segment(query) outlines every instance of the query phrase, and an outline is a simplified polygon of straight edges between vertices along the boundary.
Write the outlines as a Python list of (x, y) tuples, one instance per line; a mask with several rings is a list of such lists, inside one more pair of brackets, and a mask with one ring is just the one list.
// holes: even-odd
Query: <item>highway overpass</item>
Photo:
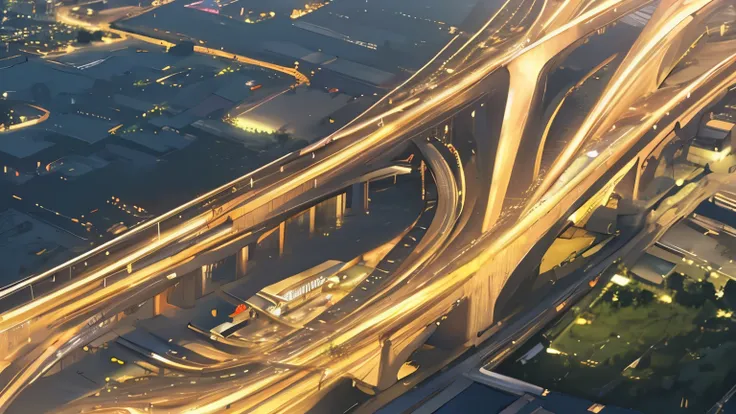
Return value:
[[(522, 203), (506, 203), (511, 184), (525, 190), (530, 184), (514, 182), (516, 171), (534, 171), (539, 142), (528, 122), (539, 111), (539, 91), (554, 61), (598, 31), (649, 1), (628, 0), (597, 2), (532, 2), (511, 0), (477, 33), (466, 38), (456, 38), (419, 72), (348, 126), (302, 151), (284, 157), (69, 263), (1, 291), (0, 297), (31, 296), (11, 304), (0, 317), (0, 345), (8, 365), (0, 375), (3, 386), (0, 407), (7, 410), (14, 398), (64, 355), (107, 331), (115, 321), (107, 318), (133, 297), (152, 297), (174, 279), (196, 267), (239, 252), (247, 241), (300, 209), (378, 173), (414, 140), (440, 189), (435, 218), (410, 255), (375, 289), (345, 311), (327, 313), (323, 322), (314, 321), (250, 355), (234, 357), (207, 368), (213, 379), (188, 387), (187, 379), (175, 380), (187, 392), (173, 404), (178, 411), (212, 412), (228, 408), (261, 412), (288, 412), (310, 406), (341, 378), (351, 377), (367, 392), (381, 392), (396, 383), (398, 369), (424, 342), (451, 343), (458, 347), (478, 346), (500, 331), (499, 302), (513, 294), (520, 282), (518, 269), (526, 261), (535, 262), (572, 218), (579, 223), (590, 217), (630, 175), (635, 188), (646, 167), (642, 161), (687, 129), (736, 82), (736, 49), (693, 78), (674, 87), (659, 88), (682, 54), (670, 52), (699, 30), (687, 26), (700, 24), (698, 13), (716, 13), (727, 1), (662, 2), (630, 53), (622, 59), (605, 92), (591, 110), (588, 120), (558, 156), (556, 167), (542, 175), (534, 194)], [(75, 403), (68, 410), (98, 406), (134, 410), (149, 407), (151, 396), (166, 397), (171, 379), (150, 380), (151, 394), (120, 401), (118, 393)], [(176, 253), (177, 264), (159, 251), (199, 236), (195, 244)], [(594, 260), (582, 278), (595, 278), (594, 263), (610, 261), (615, 251)], [(624, 87), (639, 87), (638, 81), (648, 84), (641, 94), (624, 94)], [(461, 321), (448, 330), (443, 318)], [(562, 310), (567, 304), (550, 299), (550, 304)], [(633, 76), (638, 73), (655, 74), (654, 78)], [(256, 365), (261, 367), (244, 373), (242, 368)], [(42, 294), (32, 287), (47, 284)], [(201, 261), (188, 263), (202, 251)], [(499, 120), (499, 104), (505, 107)]]

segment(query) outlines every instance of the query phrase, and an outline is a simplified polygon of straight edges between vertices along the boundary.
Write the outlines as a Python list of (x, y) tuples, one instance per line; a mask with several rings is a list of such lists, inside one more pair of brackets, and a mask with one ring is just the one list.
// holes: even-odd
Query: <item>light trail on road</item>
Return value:
[[(423, 330), (449, 311), (462, 296), (462, 288), (484, 267), (491, 266), (499, 254), (517, 247), (522, 250), (566, 216), (567, 211), (615, 165), (624, 160), (636, 143), (660, 122), (661, 131), (653, 141), (662, 140), (676, 121), (667, 117), (671, 113), (680, 113), (680, 119), (691, 117), (714, 100), (720, 91), (736, 82), (736, 57), (734, 53), (688, 84), (662, 93), (662, 103), (623, 136), (607, 131), (613, 142), (569, 181), (548, 183), (537, 202), (508, 229), (488, 232), (450, 261), (433, 260), (433, 253), (441, 253), (447, 237), (437, 237), (425, 253), (411, 263), (390, 287), (392, 293), (378, 295), (352, 315), (333, 325), (299, 330), (278, 344), (261, 347), (259, 353), (218, 364), (212, 371), (241, 368), (256, 361), (297, 367), (293, 369), (266, 369), (248, 376), (247, 383), (225, 379), (219, 388), (197, 399), (177, 402), (176, 409), (183, 412), (210, 413), (229, 407), (236, 412), (286, 412), (300, 409), (302, 403), (357, 369), (371, 366), (381, 351), (383, 336), (388, 333), (403, 339)], [(337, 177), (409, 135), (418, 127), (437, 118), (443, 113), (485, 93), (478, 88), (489, 75), (519, 58), (540, 48), (574, 43), (594, 31), (607, 20), (614, 21), (630, 8), (649, 3), (644, 0), (610, 0), (602, 3), (583, 3), (582, 12), (569, 21), (559, 25), (555, 20), (567, 15), (558, 9), (549, 20), (537, 18), (527, 33), (538, 32), (540, 37), (534, 40), (523, 36), (507, 48), (471, 64), (453, 76), (445, 77), (436, 89), (428, 88), (425, 95), (412, 96), (384, 113), (387, 123), (372, 132), (365, 132), (377, 118), (373, 116), (335, 134), (347, 145), (334, 152), (329, 152), (332, 147), (325, 142), (321, 157), (300, 170), (280, 176), (256, 191), (229, 199), (227, 210), (218, 218), (227, 217), (227, 211), (252, 211), (273, 199), (287, 194), (306, 182)], [(124, 281), (81, 301), (41, 315), (62, 318), (75, 314), (113, 297), (113, 293), (143, 284), (172, 266), (172, 261), (184, 261), (218, 244), (230, 232), (224, 231), (167, 259), (134, 272)], [(49, 368), (44, 366), (65, 344), (75, 339), (76, 331), (67, 330), (51, 335), (49, 346), (13, 379), (0, 396), (0, 407), (6, 407), (17, 393)], [(617, 103), (624, 81), (617, 77), (612, 88), (594, 107), (594, 111), (608, 110)], [(99, 398), (81, 404), (137, 412), (142, 407), (111, 399)], [(667, 34), (688, 19), (684, 12), (674, 14), (679, 23), (670, 22), (652, 37), (663, 43), (673, 41)], [(580, 139), (569, 146), (556, 173), (559, 177), (567, 168), (588, 132), (580, 132)], [(513, 107), (514, 100), (524, 96), (528, 102), (535, 86), (512, 82), (512, 87), (526, 89), (510, 91), (508, 107)], [(648, 53), (624, 62), (634, 68), (618, 70), (631, 76), (646, 68)], [(191, 227), (169, 234), (168, 242), (213, 221), (202, 216), (188, 223)], [(501, 157), (507, 157), (518, 136), (508, 133), (499, 148)], [(146, 256), (161, 246), (135, 251), (135, 258)], [(415, 275), (419, 271), (416, 285), (400, 285), (401, 281)], [(650, 38), (644, 41), (644, 51), (653, 52), (656, 43)], [(448, 223), (456, 223), (449, 207), (442, 215)], [(509, 185), (504, 173), (492, 177), (503, 181), (499, 185)], [(19, 320), (22, 313), (31, 313), (32, 306), (12, 315)], [(337, 359), (330, 351), (337, 348), (345, 354)], [(591, 131), (595, 122), (591, 121), (580, 130)], [(457, 198), (457, 187), (450, 186), (448, 192)], [(564, 7), (580, 6), (565, 0)], [(150, 394), (161, 395), (167, 391), (162, 389)], [(546, 62), (535, 68), (537, 75)], [(513, 120), (519, 114), (507, 114)], [(577, 7), (565, 11), (573, 14)]]
[(647, 73), (653, 61), (652, 57), (662, 53), (670, 38), (685, 27), (693, 14), (714, 0), (667, 0), (664, 6), (659, 6), (658, 11), (646, 27), (642, 35), (619, 67), (603, 94), (569, 143), (557, 158), (530, 200), (531, 204), (539, 200), (544, 193), (549, 190), (552, 184), (559, 176), (583, 143), (591, 136), (609, 130), (619, 116), (635, 99), (652, 90), (652, 86), (646, 86), (646, 82), (658, 74)]
[[(130, 37), (151, 44), (167, 48), (168, 49), (177, 45), (172, 42), (124, 30), (114, 28), (109, 24), (95, 24), (70, 16), (69, 10), (72, 6), (61, 8), (57, 11), (56, 16), (57, 21), (72, 26), (85, 28), (91, 30), (99, 30), (104, 31), (118, 35), (123, 38)], [(219, 57), (245, 64), (261, 67), (283, 73), (293, 77), (297, 80), (298, 84), (304, 83), (309, 84), (309, 78), (300, 72), (295, 68), (286, 67), (269, 62), (252, 58), (238, 54), (194, 44), (194, 52), (206, 55)], [(150, 8), (147, 12), (155, 8)]]

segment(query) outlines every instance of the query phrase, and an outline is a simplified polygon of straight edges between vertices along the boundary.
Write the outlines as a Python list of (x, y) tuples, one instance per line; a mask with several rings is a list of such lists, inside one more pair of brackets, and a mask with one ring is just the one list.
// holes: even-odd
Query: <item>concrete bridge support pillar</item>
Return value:
[(422, 160), (420, 164), (421, 187), (421, 196), (423, 202), (426, 198), (426, 165), (424, 160)]
[(239, 250), (236, 254), (236, 276), (235, 274), (236, 279), (240, 279), (240, 278), (244, 277), (247, 271), (248, 263), (250, 255), (250, 245), (246, 245)]
[(502, 290), (503, 285), (497, 282), (498, 279), (505, 279), (506, 275), (495, 275), (487, 274), (482, 277), (475, 276), (468, 284), (466, 288), (468, 292), (468, 307), (469, 305), (466, 336), (466, 340), (473, 345), (477, 345), (484, 341), (492, 330), (494, 322), (494, 313), (497, 299)]
[(639, 197), (641, 178), (643, 173), (643, 162), (641, 157), (637, 159), (636, 164), (633, 169), (635, 173), (632, 194), (632, 199), (638, 201)]
[(316, 206), (311, 206), (308, 213), (309, 225), (309, 234), (310, 238), (313, 237), (316, 230)]
[[(532, 181), (534, 161), (537, 155), (529, 148), (538, 148), (540, 144), (524, 146), (521, 152), (523, 138), (531, 128), (529, 119), (538, 119), (539, 107), (542, 97), (538, 91), (546, 82), (546, 77), (543, 73), (545, 62), (535, 59), (535, 56), (524, 55), (518, 60), (512, 62), (509, 66), (509, 90), (497, 148), (495, 154), (487, 204), (482, 229), (484, 233), (493, 227), (501, 215), (507, 195), (518, 197), (517, 191), (524, 191)], [(514, 169), (520, 155), (522, 159), (527, 160), (526, 168)], [(512, 172), (522, 173), (523, 177), (517, 177), (509, 195)]]
[(399, 372), (404, 363), (408, 360), (412, 353), (425, 343), (430, 336), (436, 331), (438, 325), (432, 324), (425, 327), (416, 328), (395, 332), (379, 342), (380, 349), (367, 360), (354, 366), (351, 374), (355, 381), (356, 387), (369, 394), (374, 394), (378, 391), (385, 390), (397, 382)]
[(279, 224), (279, 256), (283, 256), (284, 254), (285, 243), (286, 231), (286, 223), (287, 222), (283, 221)]
[(358, 183), (353, 185), (352, 190), (352, 201), (351, 208), (353, 213), (358, 214), (367, 213), (369, 210), (369, 182), (364, 182), (362, 183)]
[(202, 296), (202, 284), (201, 280), (202, 276), (202, 269), (197, 269), (181, 277), (180, 281), (168, 292), (167, 299), (169, 304), (182, 308), (191, 308), (195, 305), (195, 301)]
[(153, 316), (157, 316), (161, 314), (168, 309), (172, 307), (169, 302), (168, 298), (170, 294), (174, 291), (175, 287), (173, 286), (168, 288), (164, 291), (156, 295), (153, 299)]
[(639, 190), (644, 172), (642, 158), (638, 158), (636, 162), (615, 186), (614, 191), (616, 193), (624, 199), (633, 200), (637, 200), (639, 197)]
[[(346, 193), (342, 193), (335, 196), (336, 210), (336, 227), (339, 228), (342, 226), (346, 205)], [(367, 199), (367, 193), (366, 195), (366, 201)], [(366, 208), (367, 210), (367, 205)]]
[(463, 286), (463, 296), (469, 299), (467, 338), (471, 345), (478, 345), (490, 336), (494, 331), (493, 327), (499, 318), (496, 314), (496, 308), (498, 300), (508, 281), (509, 277), (532, 247), (546, 232), (545, 226), (534, 226), (525, 233), (525, 237), (518, 238), (501, 250), (481, 266), (470, 281)]
[(453, 140), (454, 130), (454, 118), (452, 118), (447, 122), (442, 126), (441, 125), (442, 130), (438, 132), (442, 138), (442, 142), (449, 144), (451, 144)]
[(211, 288), (211, 284), (215, 268), (215, 264), (209, 264), (201, 266), (201, 271), (197, 281), (198, 282), (200, 291), (202, 296), (210, 292)]
[(378, 378), (376, 386), (377, 390), (385, 390), (397, 382), (399, 371), (403, 365), (408, 360), (412, 353), (425, 343), (430, 336), (435, 332), (437, 325), (432, 324), (416, 333), (392, 340), (388, 339), (384, 339), (381, 349), (380, 364), (378, 370)]
[[(343, 223), (347, 205), (347, 193), (340, 193), (331, 198), (323, 201), (311, 208), (306, 213), (309, 220), (309, 225), (310, 237), (319, 229), (328, 228), (340, 228)], [(353, 198), (351, 206), (351, 210), (355, 207)], [(351, 190), (351, 196), (355, 194)]]

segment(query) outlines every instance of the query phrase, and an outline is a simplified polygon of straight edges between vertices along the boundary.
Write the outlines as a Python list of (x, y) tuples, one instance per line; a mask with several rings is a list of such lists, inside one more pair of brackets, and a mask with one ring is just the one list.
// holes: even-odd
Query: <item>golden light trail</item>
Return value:
[(221, 50), (195, 45), (194, 48), (194, 52), (214, 56), (221, 57), (227, 59), (232, 59), (238, 61), (238, 62), (262, 67), (287, 74), (293, 77), (300, 83), (304, 83), (309, 84), (309, 78), (294, 68), (286, 67), (272, 63), (251, 58), (241, 55)]
[[(342, 164), (347, 160), (366, 150), (390, 135), (399, 127), (395, 123), (385, 126), (375, 133), (353, 145), (340, 154), (329, 157), (300, 176), (289, 179), (279, 184), (280, 194), (285, 193), (301, 183), (312, 179)], [(456, 93), (469, 87), (481, 79), (489, 72), (500, 66), (509, 56), (505, 55), (486, 63), (481, 69), (473, 72), (464, 80), (455, 84), (418, 106), (409, 110), (404, 120), (405, 123), (417, 118), (433, 107), (449, 99)], [(246, 209), (264, 203), (257, 198), (245, 204)]]
[[(388, 99), (414, 79), (421, 73), (422, 73), (442, 55), (461, 35), (455, 35), (437, 54), (418, 70), (412, 74), (409, 78), (397, 86), (358, 116), (340, 128), (332, 134), (304, 148), (299, 154), (302, 155), (313, 151), (325, 145), (333, 140), (333, 136), (342, 135), (344, 130), (350, 127), (361, 119)], [(373, 118), (377, 121), (382, 117), (391, 115), (386, 112)], [(362, 127), (357, 129), (358, 130), (362, 129)]]
[[(355, 122), (360, 119), (387, 99), (391, 97), (395, 92), (405, 87), (408, 83), (421, 74), (443, 54), (461, 35), (455, 35), (434, 57), (408, 78), (408, 79), (397, 86), (353, 121), (350, 122), (329, 136), (310, 145), (301, 150), (300, 155), (309, 153), (321, 147), (334, 140), (342, 138), (349, 134), (343, 131), (347, 129)], [(489, 26), (500, 14), (508, 5), (513, 0), (507, 0), (501, 7), (483, 26), (440, 66), (440, 71), (461, 52), (469, 45), (473, 43), (481, 33), (485, 31)], [(377, 121), (399, 111), (390, 110), (379, 115), (371, 119)], [(352, 132), (362, 129), (371, 124), (367, 121), (362, 123), (360, 127), (356, 127)], [(493, 34), (498, 33), (500, 29)]]
[[(102, 24), (98, 25), (72, 17), (69, 14), (64, 8), (56, 14), (56, 20), (68, 25), (86, 28), (90, 30), (100, 30), (119, 35), (123, 38), (130, 37), (151, 44), (167, 48), (168, 49), (177, 45), (175, 43), (140, 34), (112, 28), (109, 24)], [(279, 65), (269, 62), (251, 58), (245, 56), (216, 49), (207, 48), (196, 44), (193, 52), (235, 60), (241, 63), (262, 67), (287, 74), (293, 77), (300, 83), (309, 83), (309, 78), (294, 68)]]
[(466, 48), (474, 42), (496, 19), (503, 11), (505, 11), (511, 0), (507, 0), (494, 15), (475, 33), (447, 60), (452, 61), (456, 57)]
[(223, 409), (223, 407), (236, 402), (250, 395), (255, 392), (280, 380), (287, 375), (282, 374), (280, 375), (274, 375), (255, 382), (231, 393), (225, 397), (201, 406), (183, 411), (184, 413), (201, 414), (207, 414), (217, 412)]
[[(311, 359), (327, 352), (330, 345), (335, 346), (345, 345), (359, 334), (377, 326), (399, 315), (405, 314), (415, 309), (429, 298), (436, 297), (454, 288), (457, 284), (464, 283), (477, 269), (488, 261), (513, 240), (525, 232), (528, 227), (551, 210), (546, 209), (544, 212), (538, 211), (534, 217), (527, 216), (513, 228), (492, 243), (490, 248), (441, 280), (414, 294), (406, 300), (398, 301), (398, 303), (389, 309), (378, 314), (341, 334), (328, 344), (326, 343), (305, 353), (301, 352), (286, 360), (287, 363), (302, 364), (309, 364), (315, 361)], [(680, 98), (689, 95), (696, 86), (695, 84), (679, 94)], [(572, 191), (581, 183), (577, 182), (569, 185), (565, 190)], [(581, 174), (576, 177), (590, 180), (590, 175)], [(563, 198), (565, 191), (556, 193), (559, 201)], [(703, 81), (715, 72), (715, 69), (703, 77)], [(548, 209), (558, 205), (550, 202)], [(600, 166), (590, 166), (591, 171)], [(603, 156), (596, 161), (602, 162)], [(643, 132), (649, 127), (643, 127)], [(666, 113), (664, 108), (661, 113)], [(717, 69), (723, 69), (722, 65)]]
[[(445, 309), (440, 309), (456, 289), (469, 281), (477, 270), (489, 265), (499, 252), (520, 240), (526, 244), (536, 237), (562, 216), (578, 197), (617, 162), (635, 142), (669, 111), (714, 77), (731, 68), (736, 58), (734, 54), (680, 91), (659, 109), (643, 120), (634, 132), (620, 138), (612, 147), (593, 158), (583, 171), (539, 203), (508, 230), (499, 234), (485, 234), (481, 240), (489, 242), (488, 247), (466, 262), (454, 261), (445, 265), (440, 271), (449, 270), (447, 274), (415, 290), (403, 289), (404, 297), (393, 297), (378, 303), (375, 311), (360, 319), (353, 319), (347, 327), (332, 327), (334, 334), (326, 330), (322, 336), (314, 336), (315, 340), (295, 350), (288, 344), (270, 352), (268, 357), (280, 362), (308, 366), (330, 365), (330, 381), (348, 372), (356, 362), (380, 349), (377, 332), (384, 332), (403, 318), (407, 318), (423, 310), (421, 306), (431, 302), (434, 307), (413, 320), (407, 330), (419, 327)], [(422, 119), (434, 108), (450, 103), (452, 98), (476, 84), (496, 68), (523, 52), (526, 48), (493, 59), (446, 89), (402, 112), (401, 120), (387, 125), (338, 153), (328, 156), (299, 174), (279, 181), (241, 205), (246, 210), (255, 208), (303, 183), (340, 168), (359, 155), (411, 129), (411, 122)], [(289, 371), (259, 377), (250, 384), (234, 389), (222, 398), (205, 395), (206, 402), (199, 401), (188, 412), (207, 413), (219, 410), (232, 403), (243, 402), (236, 410), (288, 410), (313, 393), (320, 380), (314, 375)], [(218, 245), (223, 232), (196, 246), (132, 274), (125, 284), (116, 284), (109, 288), (84, 298), (84, 306), (109, 298), (111, 292), (144, 283), (149, 277), (192, 257), (197, 251)], [(44, 358), (37, 358), (0, 396), (0, 406), (4, 406), (26, 380), (37, 374), (40, 364), (53, 357), (59, 345), (44, 348)], [(344, 358), (330, 358), (330, 346), (353, 346), (353, 352)], [(291, 388), (281, 390), (275, 395), (253, 395), (259, 391), (278, 388), (278, 383), (287, 377)], [(697, 113), (706, 102), (719, 92), (716, 87), (711, 92), (691, 106), (690, 112)], [(54, 344), (65, 344), (72, 332), (66, 331), (52, 339)], [(735, 81), (736, 74), (732, 70), (730, 75), (720, 82), (721, 87)], [(661, 123), (661, 134), (667, 128)]]
[(48, 119), (50, 115), (49, 111), (41, 107), (31, 104), (25, 104), (32, 108), (42, 112), (42, 115), (39, 117), (15, 124), (10, 125), (4, 128), (5, 129), (0, 129), (0, 133), (10, 132), (40, 124), (44, 122)]
[[(330, 136), (331, 141), (336, 141), (359, 131), (367, 127), (376, 125), (379, 122), (384, 118), (401, 112), (420, 101), (420, 98), (414, 98), (401, 103), (401, 104), (395, 106), (380, 115), (374, 117), (359, 124), (338, 132), (335, 134)], [(305, 154), (311, 152), (307, 150), (302, 152)]]
[[(123, 281), (111, 285), (103, 289), (95, 291), (81, 297), (69, 304), (45, 314), (42, 318), (35, 321), (37, 325), (46, 327), (51, 323), (58, 321), (72, 313), (85, 309), (96, 304), (102, 303), (112, 295), (138, 286), (146, 281), (151, 277), (162, 274), (176, 265), (180, 265), (190, 260), (199, 251), (204, 251), (218, 244), (222, 238), (230, 233), (230, 229), (225, 229), (212, 235), (198, 244), (160, 261), (140, 271), (132, 273)], [(86, 321), (74, 329), (66, 329), (60, 334), (50, 337), (44, 342), (48, 345), (43, 348), (43, 353), (33, 360), (33, 362), (8, 382), (0, 392), (0, 410), (7, 406), (18, 392), (28, 384), (32, 383), (45, 372), (50, 366), (43, 369), (45, 361), (51, 358), (60, 357), (58, 353), (61, 348), (78, 333), (79, 329), (86, 326)]]
[[(578, 174), (574, 180), (553, 195), (554, 199), (549, 199), (532, 214), (525, 216), (507, 232), (491, 242), (490, 246), (479, 255), (438, 281), (407, 298), (397, 302), (389, 309), (378, 314), (341, 334), (330, 343), (334, 345), (344, 345), (357, 335), (376, 326), (393, 317), (409, 313), (430, 298), (437, 297), (453, 289), (458, 285), (466, 282), (479, 268), (490, 260), (515, 239), (521, 236), (532, 225), (547, 214), (572, 191), (580, 186), (583, 180), (590, 181), (595, 170), (603, 171), (608, 169), (601, 169), (601, 164), (606, 163), (603, 157), (598, 157), (586, 170), (587, 174)], [(736, 54), (703, 76), (698, 81), (679, 93), (669, 104), (658, 111), (658, 115), (662, 115), (671, 109), (715, 73), (725, 70), (728, 64), (733, 64), (736, 60)], [(298, 364), (310, 364), (310, 355), (306, 355), (301, 359), (296, 359), (288, 362)], [(736, 72), (720, 84), (725, 86), (736, 81)], [(641, 127), (641, 132), (647, 131), (651, 125)], [(625, 148), (618, 150), (618, 155), (624, 154)], [(322, 346), (321, 353), (326, 351), (327, 344)], [(628, 137), (642, 136), (640, 134), (632, 134)], [(629, 144), (635, 140), (630, 137)], [(718, 94), (714, 91), (711, 95)]]
[(52, 302), (62, 298), (87, 285), (107, 276), (113, 272), (125, 268), (128, 263), (132, 263), (141, 258), (153, 252), (159, 248), (184, 235), (205, 225), (207, 221), (207, 217), (201, 217), (191, 221), (161, 238), (153, 241), (148, 245), (94, 272), (89, 275), (59, 289), (55, 290), (48, 294), (40, 297), (33, 301), (0, 315), (0, 332), (8, 328), (8, 323), (14, 319), (20, 317), (24, 314), (38, 308), (43, 307)]
[[(546, 217), (553, 209), (563, 210), (559, 207), (563, 200), (567, 198), (571, 192), (580, 191), (588, 186), (582, 185), (583, 181), (594, 182), (602, 172), (608, 170), (600, 167), (608, 162), (608, 158), (602, 156), (594, 159), (593, 163), (586, 168), (585, 173), (577, 174), (574, 180), (552, 195), (552, 199), (547, 200), (529, 215), (525, 216), (508, 231), (493, 239), (487, 249), (440, 280), (402, 300), (392, 302), (391, 307), (376, 314), (370, 318), (343, 332), (329, 343), (324, 343), (306, 353), (303, 352), (285, 360), (289, 363), (309, 365), (315, 362), (314, 358), (329, 352), (329, 347), (345, 345), (361, 334), (394, 319), (395, 317), (408, 314), (430, 299), (440, 297), (468, 280), (479, 268), (487, 263), (514, 240), (520, 237), (543, 218), (555, 221), (557, 216), (552, 218)], [(656, 114), (662, 116), (673, 108), (714, 75), (727, 70), (736, 60), (736, 53), (683, 90)], [(650, 128), (656, 118), (652, 117), (646, 125), (641, 126), (638, 134), (627, 134), (629, 146)], [(718, 93), (719, 88), (713, 88), (714, 92), (709, 94), (690, 111), (696, 113)], [(724, 87), (736, 81), (736, 71), (720, 83)], [(620, 148), (616, 155), (621, 156), (627, 148)], [(598, 176), (593, 172), (599, 171)]]
[(597, 73), (604, 67), (611, 63), (619, 54), (614, 54), (598, 65), (572, 87), (568, 90), (558, 104), (548, 120), (540, 140), (539, 147), (537, 151), (537, 155), (534, 166), (533, 178), (536, 180), (539, 174), (541, 167), (542, 158), (547, 137), (553, 124), (559, 112), (569, 96), (581, 87), (593, 76)]
[(553, 23), (557, 22), (559, 17), (563, 11), (567, 11), (567, 7), (571, 5), (571, 0), (565, 0), (562, 4), (558, 6), (557, 10), (545, 24), (540, 27), (540, 32), (545, 32)]
[(188, 71), (188, 69), (186, 69), (173, 73), (169, 74), (155, 80), (157, 81), (154, 81), (158, 83), (162, 83), (166, 80), (174, 76), (184, 73)]
[[(234, 186), (250, 178), (268, 168), (278, 164), (291, 155), (291, 153), (283, 156), (243, 176), (237, 178), (186, 203), (134, 229), (79, 256), (61, 264), (45, 272), (27, 279), (22, 282), (7, 289), (0, 291), (0, 297), (5, 297), (17, 291), (53, 275), (57, 272), (69, 267), (97, 254), (112, 249), (115, 245), (128, 240), (145, 229), (151, 228), (161, 222), (180, 214), (184, 211), (214, 196), (230, 190)], [(210, 217), (211, 213), (207, 212), (202, 217)], [(0, 322), (4, 321), (1, 315), (0, 316)], [(188, 225), (185, 222), (183, 226)], [(176, 232), (176, 229), (171, 230)]]
[[(644, 121), (639, 123), (620, 138), (627, 141), (615, 143), (608, 148), (613, 148), (617, 145), (621, 146), (615, 155), (622, 155), (640, 136), (646, 132), (677, 105), (690, 98), (692, 93), (701, 86), (713, 76), (727, 70), (729, 65), (736, 63), (736, 54), (733, 54), (722, 61), (680, 91), (665, 104), (661, 106)], [(581, 173), (575, 175), (573, 180), (564, 185), (559, 192), (565, 193), (578, 185), (583, 178), (605, 165), (612, 156), (612, 150), (607, 150), (602, 154), (607, 156), (596, 157)], [(556, 195), (558, 190), (543, 198), (530, 210), (530, 214), (534, 213), (537, 208), (550, 208), (543, 206), (559, 201), (560, 197)], [(706, 97), (711, 99), (718, 94), (721, 89), (736, 81), (736, 70), (721, 83), (720, 88), (716, 88)], [(665, 135), (669, 134), (670, 129), (663, 129), (661, 134)], [(690, 109), (691, 116), (698, 111)], [(699, 105), (693, 105), (693, 107), (700, 109)], [(702, 100), (708, 102), (707, 98)]]
[[(663, 45), (667, 45), (666, 38), (682, 30), (692, 18), (691, 15), (702, 8), (713, 0), (672, 0), (659, 4), (656, 14), (646, 27), (640, 38), (645, 40), (642, 46), (638, 41), (621, 64), (605, 91), (572, 139), (555, 161), (543, 181), (530, 200), (530, 204), (540, 199), (566, 167), (572, 158), (586, 139), (593, 134), (602, 132), (609, 128), (623, 109), (629, 107), (632, 101), (642, 93), (649, 92), (651, 87), (645, 89), (643, 83), (652, 77), (642, 75), (656, 50)], [(639, 94), (631, 93), (638, 90)]]
[[(637, 7), (641, 2), (622, 0), (610, 0), (601, 3), (542, 37), (513, 59), (508, 66), (510, 77), (510, 85), (493, 170), (486, 209), (483, 222), (482, 231), (487, 232), (495, 225), (501, 214), (520, 146), (529, 121), (537, 92), (537, 86), (549, 61), (589, 33), (616, 20)], [(613, 12), (613, 16), (607, 15)]]

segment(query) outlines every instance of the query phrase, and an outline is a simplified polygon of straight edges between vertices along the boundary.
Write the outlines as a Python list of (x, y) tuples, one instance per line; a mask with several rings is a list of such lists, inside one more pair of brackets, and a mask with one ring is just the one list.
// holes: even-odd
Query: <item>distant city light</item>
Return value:
[(230, 118), (229, 120), (233, 126), (246, 131), (251, 132), (268, 134), (272, 134), (276, 132), (275, 129), (263, 123), (258, 122), (251, 119), (241, 118)]
[(719, 309), (717, 312), (716, 317), (721, 318), (730, 318), (733, 316), (733, 312), (731, 311), (727, 311), (723, 309)]
[(659, 296), (658, 299), (660, 302), (667, 303), (667, 304), (672, 303), (673, 300), (671, 296), (669, 295), (664, 294), (664, 295)]
[(627, 277), (617, 274), (616, 274), (611, 278), (611, 282), (616, 284), (620, 286), (625, 286), (629, 284), (631, 280)]

